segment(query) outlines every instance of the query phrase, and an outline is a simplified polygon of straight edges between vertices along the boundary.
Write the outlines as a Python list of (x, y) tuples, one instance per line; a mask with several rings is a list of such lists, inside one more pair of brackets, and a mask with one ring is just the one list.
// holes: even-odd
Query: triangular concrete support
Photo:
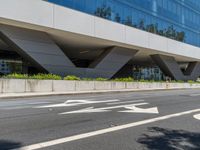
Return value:
[(0, 38), (5, 42), (14, 50), (19, 54), (26, 60), (30, 62), (38, 68), (38, 69), (48, 71), (46, 72), (53, 73), (63, 75), (65, 75), (65, 70), (67, 70), (67, 68), (74, 68), (75, 66), (65, 55), (62, 51), (51, 39), (47, 33), (26, 29), (19, 28), (15, 27), (0, 25)]
[(165, 75), (171, 77), (172, 79), (179, 80), (187, 81), (190, 80), (196, 80), (200, 75), (200, 62), (193, 62), (189, 63), (189, 64), (185, 72), (182, 72), (178, 64), (174, 58), (174, 57), (162, 55), (157, 54), (155, 55), (151, 55), (151, 57), (157, 65), (158, 65)]
[(97, 78), (98, 77), (108, 78), (112, 78), (128, 61), (132, 59), (137, 52), (137, 50), (120, 47), (112, 47), (108, 49), (87, 68), (77, 68), (73, 63), (56, 44), (50, 37), (49, 35), (44, 32), (37, 31), (21, 28), (3, 25), (0, 25), (0, 38), (6, 43), (14, 50), (21, 55), (24, 59), (33, 63), (37, 68), (54, 74), (58, 74), (62, 76), (69, 75), (75, 75), (81, 77)]

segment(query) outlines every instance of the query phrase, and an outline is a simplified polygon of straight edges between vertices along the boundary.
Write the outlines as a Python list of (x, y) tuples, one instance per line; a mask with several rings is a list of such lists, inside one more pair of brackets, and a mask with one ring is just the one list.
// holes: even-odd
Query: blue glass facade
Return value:
[(48, 1), (90, 14), (98, 16), (107, 19), (143, 30), (173, 39), (179, 41), (187, 43), (196, 46), (200, 47), (200, 0), (48, 0)]

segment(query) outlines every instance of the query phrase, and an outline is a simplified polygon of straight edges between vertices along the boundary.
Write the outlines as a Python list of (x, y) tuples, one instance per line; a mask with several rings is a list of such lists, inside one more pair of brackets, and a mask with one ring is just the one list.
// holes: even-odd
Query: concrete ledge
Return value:
[(120, 90), (125, 89), (126, 89), (126, 82), (111, 82), (111, 90), (117, 90), (122, 89)]
[(2, 92), (0, 93), (22, 93), (26, 92), (26, 80), (16, 79), (1, 79), (0, 85), (1, 89)]
[(53, 84), (52, 82), (54, 81), (50, 80), (25, 80), (26, 84), (26, 92), (53, 92), (53, 87), (52, 89)]
[(75, 88), (76, 86), (75, 91), (91, 91), (95, 90), (95, 86), (94, 81), (76, 81), (75, 84)]
[(0, 80), (0, 93), (4, 92), (3, 91), (3, 80)]
[(53, 80), (53, 84), (52, 91), (55, 92), (62, 92), (71, 91), (75, 91), (76, 89), (76, 87), (75, 82), (77, 81), (72, 81), (58, 80)]
[(112, 83), (111, 82), (101, 81), (95, 81), (95, 90), (111, 90), (112, 86)]
[(20, 79), (0, 79), (0, 98), (13, 97), (20, 97), (35, 96), (56, 95), (75, 94), (94, 93), (115, 92), (141, 91), (151, 90), (178, 89), (200, 88), (200, 84), (194, 83), (172, 83), (156, 82), (152, 83), (138, 82), (124, 82), (102, 81), (76, 81), (54, 80), (40, 80)]

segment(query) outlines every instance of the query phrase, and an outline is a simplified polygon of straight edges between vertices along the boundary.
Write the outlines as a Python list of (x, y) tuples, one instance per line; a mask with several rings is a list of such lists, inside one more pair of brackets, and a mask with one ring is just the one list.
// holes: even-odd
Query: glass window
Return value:
[(171, 38), (179, 41), (188, 43), (196, 46), (200, 46), (200, 1), (198, 0), (137, 0), (48, 0), (48, 1), (74, 9), (87, 13), (101, 17), (107, 19), (130, 26), (143, 30)]

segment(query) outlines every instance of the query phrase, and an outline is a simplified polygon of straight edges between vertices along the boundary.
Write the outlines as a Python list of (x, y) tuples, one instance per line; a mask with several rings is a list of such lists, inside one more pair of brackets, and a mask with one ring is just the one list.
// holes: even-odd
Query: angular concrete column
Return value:
[(184, 74), (187, 79), (187, 80), (196, 79), (200, 76), (200, 62), (193, 62), (189, 63), (189, 64), (185, 72), (184, 73)]
[(188, 80), (196, 80), (200, 75), (200, 62), (195, 62), (189, 63), (189, 64), (185, 72), (182, 72), (178, 64), (174, 58), (169, 56), (162, 55), (156, 54), (158, 55), (151, 55), (151, 57), (154, 61), (160, 68), (165, 75), (171, 77), (172, 79), (179, 80), (187, 81)]
[(10, 46), (11, 46), (13, 50), (17, 51), (24, 59), (30, 62), (35, 65), (38, 69), (52, 73), (63, 75), (64, 75), (66, 71), (64, 71), (70, 69), (68, 68), (73, 68), (75, 67), (73, 63), (68, 59), (62, 51), (51, 39), (46, 33), (37, 31), (19, 28), (15, 27), (0, 25), (0, 38)]
[[(106, 77), (109, 78), (113, 77), (116, 73), (132, 59), (137, 52), (137, 50), (130, 49), (121, 47), (112, 47), (108, 49), (98, 58), (88, 67), (93, 68), (97, 72), (107, 72), (106, 75), (107, 73)], [(99, 74), (99, 76), (104, 76), (103, 74)]]
[(43, 32), (26, 29), (10, 26), (0, 25), (0, 38), (19, 54), (27, 61), (31, 62), (36, 67), (42, 71), (44, 71), (55, 74), (58, 74), (62, 76), (71, 75), (75, 75), (81, 77), (88, 77), (95, 78), (99, 77), (110, 78), (114, 76), (129, 60), (133, 58), (137, 51), (136, 50), (119, 47), (114, 47), (110, 48), (91, 64), (89, 68), (80, 68), (76, 67), (73, 63), (63, 52), (54, 42), (49, 36), (49, 35)]

